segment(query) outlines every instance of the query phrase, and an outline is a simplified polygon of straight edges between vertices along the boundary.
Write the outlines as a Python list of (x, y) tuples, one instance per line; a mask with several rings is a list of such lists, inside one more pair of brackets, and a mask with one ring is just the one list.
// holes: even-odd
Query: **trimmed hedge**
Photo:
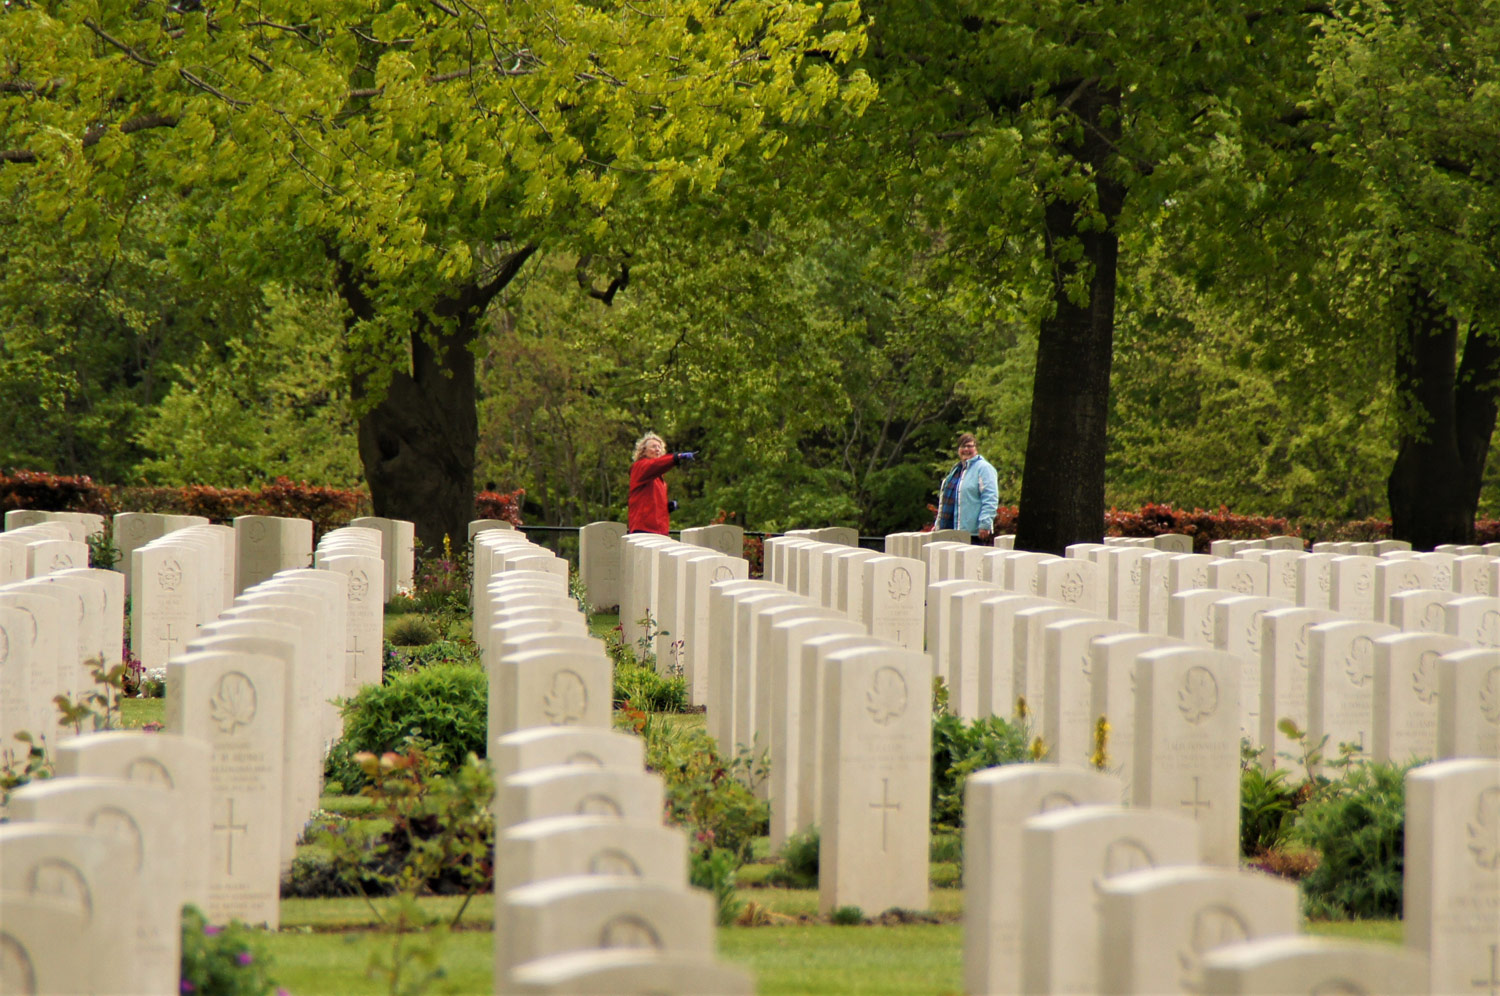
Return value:
[[(328, 530), (346, 525), (354, 518), (372, 514), (370, 494), (362, 490), (322, 487), (281, 477), (259, 488), (217, 488), (201, 484), (182, 487), (116, 486), (97, 484), (88, 476), (62, 476), (27, 470), (0, 473), (0, 512), (15, 509), (87, 512), (107, 516), (126, 511), (198, 515), (226, 525), (240, 515), (265, 515), (311, 519), (318, 537)], [(477, 517), (503, 519), (520, 527), (519, 500), (524, 491), (510, 493), (482, 492), (475, 497)]]

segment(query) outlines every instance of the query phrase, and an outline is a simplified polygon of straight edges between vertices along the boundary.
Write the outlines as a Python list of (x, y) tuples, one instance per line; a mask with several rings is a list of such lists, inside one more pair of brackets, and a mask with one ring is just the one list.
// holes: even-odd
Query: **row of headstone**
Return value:
[[(714, 956), (716, 912), (712, 896), (687, 884), (688, 845), (682, 831), (662, 825), (664, 790), (660, 777), (645, 771), (641, 740), (609, 728), (607, 702), (604, 724), (526, 726), (491, 739), (490, 759), (495, 771), (495, 993), (568, 994), (631, 991), (677, 996), (701, 993), (751, 994), (755, 987), (746, 973), (718, 962)], [(506, 605), (522, 609), (528, 596), (518, 594), (505, 598)], [(530, 651), (502, 657), (523, 666)]]
[[(510, 538), (510, 542), (490, 542), (489, 560), (502, 566), (491, 572), (486, 589), (488, 620), (481, 642), (488, 681), (488, 732), (491, 739), (524, 729), (551, 727), (610, 728), (612, 709), (612, 665), (601, 642), (589, 635), (586, 616), (568, 592), (567, 561), (552, 558), (563, 569), (560, 573), (538, 568), (539, 557), (520, 533), (496, 533)], [(531, 566), (508, 567), (512, 560)]]
[(715, 715), (711, 703), (724, 688), (715, 690), (710, 666), (709, 625), (707, 593), (710, 585), (720, 580), (748, 578), (749, 564), (743, 557), (727, 555), (709, 547), (677, 541), (663, 535), (638, 533), (624, 536), (621, 542), (620, 620), (622, 639), (636, 650), (638, 657), (653, 656), (660, 673), (682, 675), (690, 705), (708, 706), (710, 716)]
[(211, 886), (210, 837), (212, 830), (209, 747), (203, 742), (171, 735), (128, 731), (84, 735), (58, 747), (53, 754), (57, 777), (23, 786), (12, 794), (8, 823), (0, 824), (0, 991), (22, 993), (139, 993), (163, 996), (179, 992), (181, 906), (187, 901), (207, 909)]
[(24, 730), (53, 744), (74, 734), (73, 728), (59, 724), (59, 713), (53, 699), (62, 694), (77, 702), (80, 693), (93, 689), (95, 667), (112, 668), (122, 660), (124, 596), (122, 578), (113, 572), (84, 567), (65, 569), (26, 580), (0, 585), (0, 746), (9, 749), (15, 746), (14, 734)]
[(414, 522), (375, 516), (353, 518), (349, 524), (350, 528), (376, 530), (380, 536), (380, 555), (383, 561), (384, 579), (382, 587), (382, 597), (386, 602), (400, 594), (409, 594), (413, 591), (414, 575)]
[[(870, 628), (829, 604), (772, 580), (724, 579), (708, 588), (709, 729), (728, 757), (747, 750), (770, 757), (768, 778), (754, 787), (769, 801), (771, 847), (779, 847), (789, 836), (816, 826), (820, 833), (819, 908), (825, 912), (848, 905), (876, 913), (892, 907), (925, 908), (928, 903), (927, 861), (930, 780), (931, 668), (925, 654), (872, 634)], [(903, 598), (915, 602), (921, 589), (922, 564), (868, 551), (862, 561), (846, 546), (785, 535), (766, 541), (773, 573), (786, 577), (833, 577), (836, 558), (858, 567), (868, 590), (889, 590), (893, 569), (906, 572)]]
[(73, 538), (65, 523), (48, 521), (12, 526), (10, 522), (13, 512), (6, 513), (7, 527), (0, 535), (0, 584), (25, 580), (61, 571), (89, 567), (89, 550), (84, 541)]
[(314, 565), (317, 569), (341, 573), (346, 579), (345, 632), (343, 646), (344, 672), (342, 697), (352, 697), (365, 685), (380, 685), (383, 680), (384, 605), (394, 594), (386, 585), (392, 583), (384, 556), (385, 538), (379, 529), (363, 526), (350, 526), (329, 530), (319, 541), (314, 554)]
[(275, 926), (279, 917), (279, 881), (290, 864), (307, 821), (319, 805), (324, 757), (342, 732), (337, 700), (350, 693), (352, 659), (349, 650), (352, 575), (330, 564), (329, 569), (287, 569), (245, 590), (188, 641), (184, 654), (171, 656), (167, 664), (167, 729), (210, 744), (211, 874), (206, 913), (213, 922), (238, 920)]
[(965, 991), (971, 994), (1048, 993), (1166, 994), (1421, 993), (1488, 992), (1500, 985), (1500, 906), (1500, 760), (1456, 760), (1425, 765), (1408, 772), (1404, 877), (1405, 947), (1300, 936), (1299, 890), (1287, 880), (1201, 860), (1201, 825), (1174, 813), (1118, 806), (1123, 784), (1108, 775), (1082, 767), (1019, 765), (976, 772), (966, 782), (964, 965)]
[[(886, 534), (883, 550), (888, 554), (913, 559), (922, 559), (922, 550), (927, 544), (935, 542), (953, 542), (970, 545), (972, 539), (967, 531), (952, 529), (932, 529), (927, 531)], [(1011, 534), (1001, 534), (993, 537), (989, 546), (996, 549), (1014, 549), (1015, 536)]]

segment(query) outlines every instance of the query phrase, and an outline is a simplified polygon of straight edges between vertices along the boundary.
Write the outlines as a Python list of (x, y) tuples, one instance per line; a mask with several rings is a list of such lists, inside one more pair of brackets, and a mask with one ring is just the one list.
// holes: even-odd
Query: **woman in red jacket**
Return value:
[(667, 484), (662, 477), (667, 470), (679, 464), (692, 461), (695, 456), (691, 451), (667, 455), (663, 439), (653, 432), (648, 432), (637, 441), (630, 476), (628, 503), (627, 532), (667, 534), (669, 530), (669, 512), (676, 504), (667, 500)]

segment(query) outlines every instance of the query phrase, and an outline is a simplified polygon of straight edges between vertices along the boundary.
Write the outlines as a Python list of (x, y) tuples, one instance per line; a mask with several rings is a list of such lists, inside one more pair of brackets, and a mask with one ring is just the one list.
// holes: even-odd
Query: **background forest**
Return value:
[[(922, 526), (957, 431), (975, 430), (1010, 505), (1053, 432), (1036, 412), (1088, 413), (1089, 379), (1104, 378), (1103, 500), (1119, 507), (1155, 501), (1299, 518), (1390, 516), (1388, 478), (1409, 458), (1408, 483), (1444, 461), (1485, 475), (1469, 514), (1500, 514), (1500, 474), (1488, 458), (1500, 361), (1496, 344), (1500, 5), (1486, 2), (1118, 4), (976, 2), (531, 4), (260, 5), (257, 11), (19, 0), (0, 16), (0, 463), (125, 483), (248, 485), (283, 475), (322, 484), (422, 488), (433, 478), (526, 491), (525, 519), (563, 525), (622, 516), (631, 442), (648, 427), (701, 458), (672, 481), (683, 524), (730, 514), (752, 530), (846, 523), (869, 535)], [(423, 433), (436, 440), (425, 463), (390, 449)], [(1084, 328), (1102, 364), (1057, 336)]]

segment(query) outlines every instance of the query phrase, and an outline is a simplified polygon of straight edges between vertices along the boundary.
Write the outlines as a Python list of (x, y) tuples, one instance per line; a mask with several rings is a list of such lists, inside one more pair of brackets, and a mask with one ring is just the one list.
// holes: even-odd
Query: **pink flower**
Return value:
[(189, 994), (195, 992), (196, 988), (195, 984), (188, 980), (185, 979), (180, 981), (180, 992), (184, 994)]
[(206, 936), (213, 936), (222, 932), (223, 928), (222, 926), (208, 924), (204, 926), (203, 931)]
[(253, 955), (248, 951), (242, 951), (237, 956), (237, 961), (240, 966), (249, 966), (253, 961)]

